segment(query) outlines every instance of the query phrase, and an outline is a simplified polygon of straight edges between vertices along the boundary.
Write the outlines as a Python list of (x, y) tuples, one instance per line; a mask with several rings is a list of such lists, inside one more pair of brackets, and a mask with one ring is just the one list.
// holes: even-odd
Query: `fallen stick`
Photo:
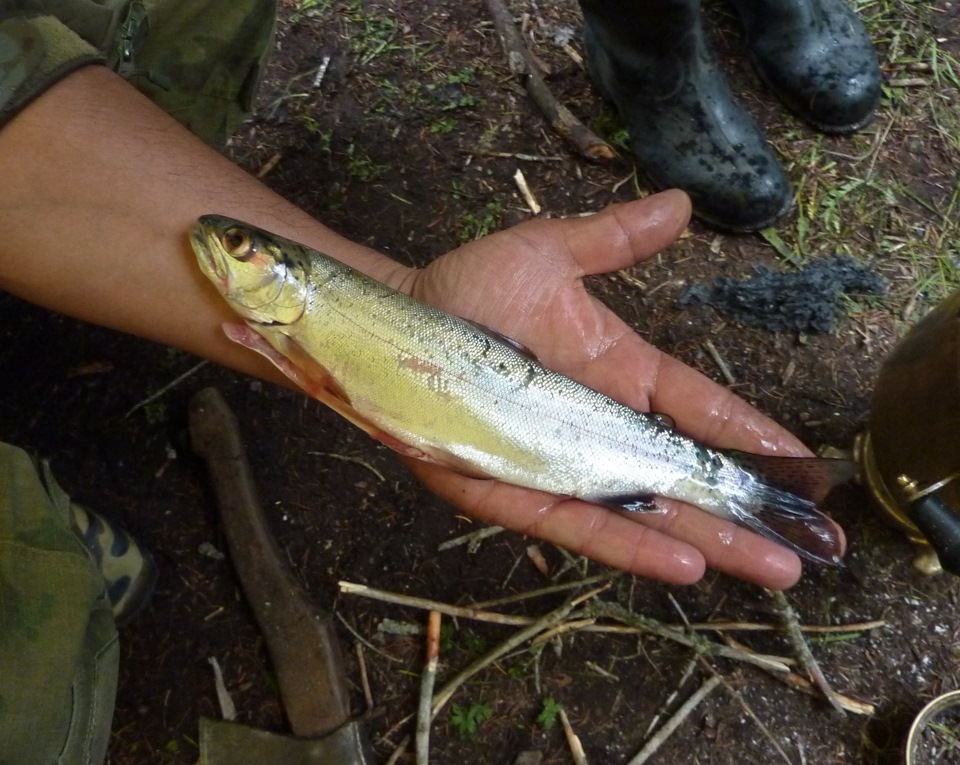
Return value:
[(585, 126), (564, 106), (557, 101), (547, 86), (532, 55), (526, 46), (509, 12), (500, 0), (486, 0), (487, 7), (491, 15), (505, 52), (510, 71), (522, 79), (528, 93), (556, 132), (569, 142), (586, 158), (597, 161), (607, 161), (616, 156), (613, 148), (597, 136)]
[(732, 386), (736, 384), (736, 380), (726, 362), (710, 339), (704, 341), (704, 346), (707, 351), (720, 371), (724, 379), (728, 385)]
[[(809, 679), (792, 671), (784, 672), (768, 670), (773, 677), (783, 682), (790, 687), (812, 696), (820, 696), (822, 691)], [(870, 703), (836, 692), (837, 700), (844, 710), (856, 714), (870, 716), (875, 713), (875, 706)], [(751, 649), (739, 643), (726, 634), (723, 638), (728, 645), (744, 652), (751, 653)]]
[(802, 666), (833, 708), (842, 715), (845, 710), (836, 693), (827, 680), (799, 628), (799, 621), (796, 613), (781, 590), (769, 591), (783, 622), (784, 630), (789, 641), (793, 647)]
[[(493, 525), (494, 526), (486, 526), (479, 529), (446, 541), (438, 545), (437, 550), (442, 551), (464, 544), (468, 544), (472, 547), (484, 539), (502, 532), (506, 529), (502, 527)], [(470, 552), (474, 552), (471, 548)]]
[(547, 642), (557, 636), (573, 631), (578, 631), (595, 623), (596, 618), (588, 618), (584, 619), (566, 621), (538, 635), (532, 642), (533, 645), (539, 645)]
[(578, 736), (574, 732), (564, 709), (561, 708), (559, 714), (568, 744), (570, 748), (572, 757), (575, 765), (589, 765), (581, 742)]
[[(836, 634), (853, 633), (880, 628), (888, 624), (883, 620), (871, 620), (863, 622), (851, 623), (840, 625), (810, 625), (798, 624), (799, 629), (803, 632), (818, 634)], [(713, 630), (718, 631), (773, 631), (781, 629), (779, 625), (751, 622), (729, 622), (712, 622), (694, 623), (690, 625), (691, 629), (699, 631)]]
[(368, 713), (374, 708), (374, 702), (366, 666), (363, 648), (363, 643), (358, 641), (355, 646), (360, 673), (361, 684)]
[(437, 714), (450, 699), (460, 686), (480, 671), (494, 662), (513, 649), (566, 619), (576, 606), (607, 589), (608, 585), (575, 597), (560, 607), (538, 619), (503, 642), (487, 654), (474, 662), (451, 679), (436, 696), (433, 705), (433, 716)]
[[(459, 688), (473, 676), (523, 643), (567, 618), (576, 606), (607, 589), (607, 585), (571, 599), (557, 609), (541, 617), (531, 624), (518, 632), (475, 661), (452, 678), (434, 697), (431, 711), (432, 719), (438, 714)], [(410, 742), (409, 734), (397, 747), (389, 759), (388, 764), (396, 762), (405, 752)], [(407, 723), (414, 715), (408, 715), (393, 726), (381, 739), (382, 740)]]
[(209, 363), (209, 360), (204, 359), (197, 363), (185, 372), (177, 377), (169, 383), (148, 396), (132, 407), (123, 415), (124, 419), (128, 417), (135, 412), (153, 402), (161, 397)]
[(528, 208), (533, 215), (537, 215), (541, 212), (542, 208), (531, 190), (521, 169), (518, 168), (514, 175), (514, 180)]
[(342, 593), (356, 595), (385, 602), (436, 611), (449, 616), (460, 617), (507, 625), (518, 626), (531, 624), (531, 619), (527, 617), (506, 615), (495, 612), (481, 611), (474, 608), (461, 607), (417, 597), (388, 592), (369, 587), (365, 585), (343, 581), (339, 581), (339, 588)]
[[(783, 630), (780, 625), (744, 622), (705, 622), (690, 624), (690, 630), (697, 632), (730, 632), (734, 631), (755, 632), (771, 632)], [(878, 620), (873, 622), (854, 623), (846, 625), (800, 625), (801, 631), (816, 634), (850, 634), (886, 626), (886, 622)], [(586, 631), (599, 633), (638, 634), (647, 630), (623, 625), (602, 624), (589, 627)], [(685, 626), (672, 623), (662, 623), (668, 629), (680, 630)]]
[(721, 682), (719, 675), (714, 675), (705, 681), (697, 691), (688, 699), (681, 706), (645, 744), (641, 750), (629, 761), (628, 765), (643, 765), (691, 713)]
[(688, 662), (682, 673), (676, 688), (667, 696), (654, 716), (651, 720), (644, 734), (644, 740), (648, 739), (652, 733), (657, 727), (660, 719), (673, 704), (683, 687), (692, 675), (698, 663), (698, 657), (693, 655)]
[(497, 606), (505, 605), (545, 595), (586, 586), (621, 576), (623, 572), (611, 572), (609, 573), (595, 575), (581, 580), (548, 586), (540, 589), (480, 602), (473, 604), (473, 608), (481, 610)]
[(671, 640), (698, 651), (701, 655), (716, 656), (733, 659), (771, 671), (787, 672), (790, 668), (780, 660), (753, 654), (711, 641), (697, 635), (689, 635), (677, 629), (667, 627), (660, 623), (612, 603), (599, 601), (587, 607), (587, 611), (594, 615), (610, 618), (647, 633)]
[(336, 617), (353, 636), (361, 643), (371, 650), (380, 655), (393, 662), (400, 663), (404, 660), (392, 655), (380, 649), (364, 638), (339, 612), (335, 612)]
[(440, 634), (441, 613), (432, 610), (429, 615), (427, 633), (427, 660), (421, 680), (421, 688), (417, 719), (415, 739), (416, 765), (428, 765), (429, 757), (429, 742), (431, 722), (431, 706), (438, 662)]
[[(339, 581), (340, 592), (424, 610), (436, 610), (445, 615), (513, 626), (529, 625), (536, 621), (536, 617), (508, 615), (483, 609), (495, 605), (501, 605), (588, 585), (619, 576), (617, 571), (610, 575), (598, 575), (574, 582), (551, 586), (533, 591), (482, 602), (470, 607), (462, 607), (427, 599), (380, 590), (356, 583)], [(633, 613), (635, 620), (643, 620), (643, 624), (626, 622), (616, 616), (604, 613), (622, 624), (620, 625), (596, 624), (581, 628), (587, 632), (626, 634), (650, 633), (659, 630), (670, 633), (660, 635), (676, 641), (678, 635), (689, 644), (694, 639), (683, 635), (681, 626), (661, 622)], [(779, 625), (748, 622), (719, 622), (690, 623), (689, 628), (694, 631), (776, 631), (782, 629)], [(859, 632), (887, 626), (883, 619), (842, 625), (799, 625), (800, 631), (823, 634)], [(767, 657), (761, 654), (754, 654), (761, 659), (786, 666), (791, 660), (784, 657)], [(401, 661), (395, 657), (387, 655), (393, 661)], [(379, 650), (367, 642), (368, 647)], [(358, 632), (351, 630), (359, 639)], [(624, 613), (633, 614), (623, 608)]]

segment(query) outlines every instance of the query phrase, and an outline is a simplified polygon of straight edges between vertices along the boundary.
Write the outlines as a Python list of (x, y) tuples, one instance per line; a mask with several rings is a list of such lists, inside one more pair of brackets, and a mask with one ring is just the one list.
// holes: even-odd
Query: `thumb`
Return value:
[(676, 240), (689, 222), (691, 211), (690, 198), (682, 191), (674, 189), (659, 193), (642, 199), (610, 206), (592, 216), (564, 219), (564, 238), (571, 254), (585, 275), (602, 274), (629, 267), (658, 253)]

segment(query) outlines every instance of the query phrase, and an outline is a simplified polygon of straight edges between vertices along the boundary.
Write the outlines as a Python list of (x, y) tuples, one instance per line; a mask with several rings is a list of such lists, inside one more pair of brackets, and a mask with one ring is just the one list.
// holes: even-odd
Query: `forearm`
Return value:
[(107, 68), (92, 66), (79, 70), (37, 99), (0, 132), (0, 287), (33, 302), (87, 321), (149, 338), (269, 379), (280, 379), (263, 360), (227, 340), (219, 325), (235, 317), (199, 271), (185, 233), (199, 215), (213, 212), (237, 218), (310, 245), (385, 282), (399, 286), (407, 269), (396, 262), (343, 238), (287, 202), (200, 141)]

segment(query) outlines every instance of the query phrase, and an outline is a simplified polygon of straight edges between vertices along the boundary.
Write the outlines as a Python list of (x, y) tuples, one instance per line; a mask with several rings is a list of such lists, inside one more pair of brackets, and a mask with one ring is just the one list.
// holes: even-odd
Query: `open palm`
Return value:
[[(682, 432), (712, 445), (787, 455), (808, 455), (804, 447), (787, 432), (721, 386), (648, 344), (583, 288), (582, 277), (625, 268), (656, 253), (674, 241), (689, 220), (689, 200), (680, 192), (667, 192), (641, 201), (615, 206), (587, 218), (531, 221), (466, 245), (442, 257), (423, 270), (413, 272), (403, 288), (424, 301), (497, 330), (529, 347), (542, 363), (639, 410), (668, 414)], [(427, 463), (411, 462), (411, 467), (430, 488), (478, 518), (555, 543), (612, 566), (672, 582), (695, 582), (707, 566), (774, 588), (794, 584), (801, 570), (796, 555), (751, 533), (680, 502), (659, 500), (664, 512), (626, 514), (578, 500), (515, 487), (497, 481), (471, 479)]]

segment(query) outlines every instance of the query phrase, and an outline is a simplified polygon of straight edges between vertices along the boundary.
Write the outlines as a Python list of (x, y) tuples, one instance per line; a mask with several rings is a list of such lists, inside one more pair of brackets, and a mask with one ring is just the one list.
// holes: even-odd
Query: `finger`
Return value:
[(802, 572), (801, 559), (793, 552), (744, 528), (683, 503), (662, 498), (657, 498), (658, 511), (646, 513), (632, 513), (629, 517), (637, 523), (695, 546), (703, 555), (709, 567), (735, 577), (751, 581), (771, 589), (785, 589), (796, 583)]
[(611, 205), (595, 215), (581, 218), (569, 218), (561, 221), (564, 227), (564, 238), (571, 254), (585, 274), (590, 275), (606, 273), (629, 267), (658, 253), (676, 241), (689, 222), (691, 209), (690, 200), (681, 190), (670, 190), (628, 203)]
[(789, 456), (811, 456), (811, 452), (794, 436), (738, 396), (694, 369), (650, 345), (624, 325), (620, 335), (595, 358), (580, 359), (580, 363), (560, 369), (587, 385), (636, 409), (669, 415), (683, 434), (713, 446)]
[(607, 565), (644, 576), (676, 584), (691, 584), (702, 577), (705, 566), (771, 589), (784, 589), (795, 584), (801, 575), (800, 559), (792, 552), (735, 525), (683, 503), (657, 500), (663, 511), (648, 513), (618, 513), (590, 503), (523, 489), (496, 481), (465, 478), (424, 462), (410, 465), (423, 481), (439, 495), (487, 522), (548, 541)]
[(735, 394), (674, 358), (663, 354), (654, 379), (648, 402), (651, 411), (669, 413), (673, 416), (680, 430), (691, 437), (712, 445), (785, 456), (808, 457), (813, 455), (797, 438)]
[(694, 583), (701, 578), (705, 569), (704, 558), (696, 548), (598, 506), (575, 499), (563, 499), (551, 494), (523, 489), (496, 481), (464, 478), (429, 463), (408, 461), (409, 468), (439, 496), (484, 521), (548, 541), (602, 563), (622, 570), (676, 584)]
[(411, 466), (421, 479), (442, 497), (488, 522), (546, 540), (605, 564), (637, 574), (677, 584), (693, 583), (702, 576), (705, 565), (727, 574), (773, 589), (782, 589), (794, 585), (802, 572), (799, 558), (792, 552), (739, 527), (682, 503), (661, 500), (662, 512), (621, 514), (586, 502), (523, 489), (496, 481), (468, 479), (430, 464), (410, 462)]

